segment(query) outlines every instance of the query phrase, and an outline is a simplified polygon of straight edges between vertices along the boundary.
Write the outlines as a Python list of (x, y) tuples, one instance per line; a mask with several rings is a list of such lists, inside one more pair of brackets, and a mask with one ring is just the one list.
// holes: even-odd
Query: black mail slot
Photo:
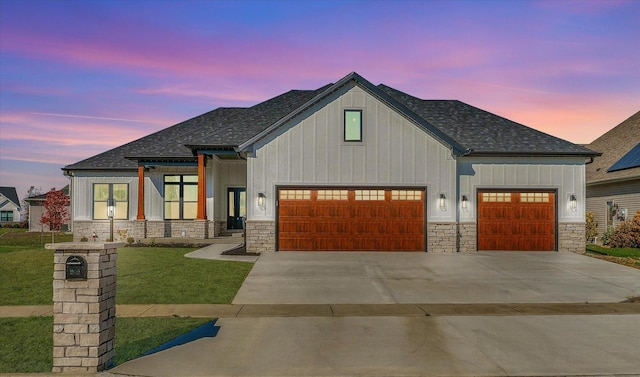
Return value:
[(81, 256), (73, 255), (68, 257), (66, 261), (66, 280), (87, 280), (87, 267), (85, 259)]

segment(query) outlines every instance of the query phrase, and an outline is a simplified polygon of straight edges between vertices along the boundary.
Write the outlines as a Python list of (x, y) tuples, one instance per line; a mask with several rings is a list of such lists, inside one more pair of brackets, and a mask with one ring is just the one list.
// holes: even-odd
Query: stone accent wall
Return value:
[(586, 223), (558, 223), (558, 251), (568, 251), (576, 253), (585, 253), (586, 243)]
[(221, 233), (221, 223), (222, 222), (218, 221), (210, 220), (208, 226), (208, 236), (212, 238), (219, 237)]
[(458, 227), (459, 237), (458, 241), (459, 243), (458, 247), (460, 252), (473, 252), (477, 251), (477, 225), (474, 221), (473, 223), (460, 223)]
[[(73, 243), (47, 244), (46, 249), (54, 249), (53, 304), (54, 325), (53, 330), (53, 373), (82, 373), (102, 371), (112, 366), (114, 354), (115, 324), (116, 318), (116, 270), (117, 248), (124, 244), (115, 242), (106, 243)], [(66, 280), (66, 260), (73, 255), (80, 256), (86, 260), (87, 278), (83, 280)]]
[(456, 223), (427, 223), (427, 252), (456, 252), (457, 228)]
[[(183, 238), (206, 239), (211, 233), (209, 231), (212, 222), (205, 220), (164, 220), (160, 221), (142, 220), (114, 220), (114, 241), (122, 242), (126, 242), (128, 237), (133, 237), (135, 241), (147, 238)], [(94, 231), (97, 237), (95, 241), (104, 242), (110, 237), (110, 224), (109, 220), (96, 220), (92, 221), (74, 221), (74, 242), (79, 242), (82, 237), (86, 237), (91, 242)]]
[(246, 221), (246, 251), (252, 253), (256, 253), (271, 252), (275, 251), (276, 232), (275, 231), (275, 221)]
[[(92, 241), (92, 234), (95, 233), (96, 237), (95, 241), (100, 242), (106, 242), (110, 237), (110, 220), (96, 220), (92, 221), (73, 221), (74, 230), (73, 237), (74, 242), (79, 242), (84, 236), (90, 241)], [(114, 220), (114, 241), (122, 242), (126, 242), (128, 237), (132, 237), (136, 240), (145, 238), (145, 227), (137, 220)]]

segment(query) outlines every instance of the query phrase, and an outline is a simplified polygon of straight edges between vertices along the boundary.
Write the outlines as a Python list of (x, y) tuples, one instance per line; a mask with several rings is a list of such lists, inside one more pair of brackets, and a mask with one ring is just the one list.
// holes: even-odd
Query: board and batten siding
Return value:
[(247, 165), (246, 161), (223, 161), (213, 156), (207, 163), (207, 215), (209, 220), (227, 221), (227, 208), (228, 204), (227, 193), (227, 188), (242, 188), (247, 186)]
[[(451, 155), (450, 149), (389, 107), (356, 85), (337, 92), (313, 112), (280, 129), (278, 134), (257, 148), (255, 156), (248, 158), (248, 216), (250, 220), (275, 220), (275, 188), (280, 185), (305, 186), (419, 187), (427, 188), (427, 221), (455, 222), (455, 209), (453, 204), (449, 205), (446, 211), (441, 211), (437, 204), (439, 193), (443, 192), (452, 197), (455, 193), (455, 161)], [(362, 142), (345, 142), (343, 134), (344, 109), (362, 110)], [(264, 209), (258, 207), (256, 197), (261, 192), (266, 195), (267, 201)]]
[[(585, 187), (585, 163), (584, 158), (568, 157), (542, 157), (528, 158), (522, 157), (487, 158), (460, 157), (458, 161), (458, 170), (460, 185), (459, 199), (466, 195), (469, 200), (467, 211), (460, 211), (460, 222), (476, 222), (476, 194), (479, 189), (524, 190), (557, 190), (557, 219), (559, 223), (584, 222), (586, 198)], [(572, 211), (569, 206), (569, 197), (572, 193), (577, 197), (577, 211)]]

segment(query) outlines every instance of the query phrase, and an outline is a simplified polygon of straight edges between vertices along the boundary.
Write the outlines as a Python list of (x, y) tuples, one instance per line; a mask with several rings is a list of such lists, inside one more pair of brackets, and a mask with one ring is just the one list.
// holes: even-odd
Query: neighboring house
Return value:
[(169, 237), (211, 238), (242, 228), (245, 215), (247, 252), (283, 250), (405, 250), (445, 252), (485, 250), (585, 250), (585, 162), (598, 154), (591, 150), (551, 136), (455, 100), (422, 100), (381, 84), (376, 86), (353, 72), (335, 83), (313, 90), (293, 90), (248, 108), (219, 108), (140, 139), (63, 168), (71, 180), (74, 238), (89, 237), (95, 231), (100, 240), (108, 237), (107, 201), (115, 200), (115, 226), (120, 237), (148, 238)]
[[(29, 231), (34, 232), (38, 231), (49, 232), (50, 230), (49, 225), (40, 223), (40, 221), (44, 213), (44, 209), (43, 204), (46, 199), (46, 193), (44, 194), (38, 195), (27, 198), (23, 200), (28, 204), (29, 208)], [(65, 232), (70, 231), (70, 224), (65, 224), (61, 227), (61, 231)], [(68, 185), (61, 189), (69, 197), (69, 185)]]
[(2, 223), (21, 222), (21, 208), (19, 199), (15, 187), (0, 187), (0, 224)]
[(626, 120), (591, 143), (587, 147), (592, 150), (602, 152), (602, 155), (586, 166), (586, 176), (587, 210), (593, 212), (598, 223), (598, 232), (600, 238), (608, 228), (614, 227), (626, 219), (633, 216), (640, 208), (640, 110)]

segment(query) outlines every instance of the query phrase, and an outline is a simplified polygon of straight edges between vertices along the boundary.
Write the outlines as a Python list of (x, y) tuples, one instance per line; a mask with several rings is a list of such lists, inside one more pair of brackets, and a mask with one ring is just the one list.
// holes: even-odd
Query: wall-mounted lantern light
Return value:
[(265, 206), (266, 196), (264, 193), (260, 192), (259, 194), (258, 192), (258, 206), (263, 209), (264, 209)]
[(463, 211), (467, 212), (468, 210), (468, 197), (465, 195), (463, 195), (462, 198), (462, 204), (461, 206)]
[(440, 210), (442, 211), (446, 211), (446, 197), (444, 193), (440, 193), (439, 196), (439, 202)]
[(569, 206), (572, 212), (573, 210), (573, 212), (577, 211), (577, 198), (575, 194), (570, 194), (569, 197)]
[(107, 202), (107, 215), (110, 221), (110, 240), (112, 243), (114, 239), (113, 236), (113, 221), (115, 214), (115, 200), (113, 199), (108, 199)]

